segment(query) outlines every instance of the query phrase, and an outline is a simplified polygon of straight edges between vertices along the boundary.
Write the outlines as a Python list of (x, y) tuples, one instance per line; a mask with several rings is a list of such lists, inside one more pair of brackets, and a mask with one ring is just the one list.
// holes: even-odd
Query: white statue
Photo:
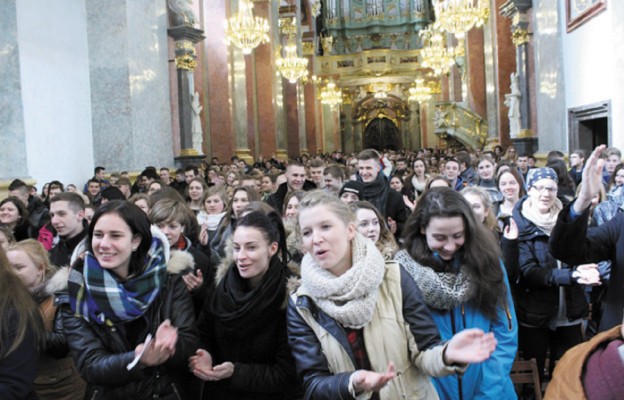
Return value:
[(200, 114), (203, 108), (200, 103), (199, 96), (198, 92), (195, 92), (192, 97), (192, 102), (191, 104), (193, 112), (191, 129), (192, 135), (192, 139), (193, 147), (199, 154), (203, 154), (202, 143), (203, 145), (203, 132), (201, 122)]
[(520, 119), (520, 103), (521, 93), (519, 89), (518, 81), (518, 77), (516, 73), (512, 73), (510, 77), (511, 79), (510, 90), (511, 88), (511, 93), (505, 95), (505, 100), (504, 104), (509, 108), (508, 115), (509, 120), (510, 138), (514, 138), (518, 137), (521, 128)]

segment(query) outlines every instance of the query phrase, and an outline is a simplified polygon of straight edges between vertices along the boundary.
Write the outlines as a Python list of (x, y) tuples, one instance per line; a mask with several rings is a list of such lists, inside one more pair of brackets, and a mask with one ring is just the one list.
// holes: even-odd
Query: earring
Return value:
[(132, 252), (135, 252), (137, 249), (137, 247), (133, 247), (132, 250)]

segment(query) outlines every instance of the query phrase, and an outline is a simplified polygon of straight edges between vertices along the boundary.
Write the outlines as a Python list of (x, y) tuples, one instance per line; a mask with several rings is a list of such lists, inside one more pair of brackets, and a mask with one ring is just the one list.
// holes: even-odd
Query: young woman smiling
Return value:
[(87, 249), (83, 260), (79, 260), (73, 265), (68, 282), (68, 301), (60, 305), (68, 341), (74, 361), (83, 378), (87, 381), (87, 399), (131, 399), (139, 400), (157, 398), (173, 399), (186, 398), (192, 374), (185, 375), (187, 360), (196, 347), (198, 340), (192, 301), (185, 284), (178, 274), (192, 266), (170, 261), (169, 243), (166, 237), (156, 229), (152, 230), (146, 214), (133, 204), (123, 201), (111, 201), (101, 206), (95, 213), (85, 240)]
[(493, 334), (499, 344), (487, 362), (469, 366), (460, 379), (455, 376), (432, 379), (441, 399), (515, 399), (515, 391), (509, 375), (517, 349), (517, 327), (512, 299), (496, 239), (475, 216), (470, 204), (457, 192), (448, 188), (432, 188), (420, 198), (414, 211), (408, 220), (404, 237), (403, 249), (394, 257), (412, 277), (419, 288), (444, 341), (463, 329), (474, 328)]
[(463, 330), (442, 346), (436, 326), (412, 278), (394, 262), (386, 263), (373, 242), (357, 232), (353, 215), (347, 206), (329, 193), (315, 191), (307, 194), (300, 204), (299, 223), (306, 253), (301, 265), (301, 286), (291, 295), (288, 312), (288, 330), (289, 340), (304, 387), (306, 398), (323, 399), (350, 398), (354, 397), (386, 399), (413, 398), (424, 399), (437, 398), (428, 376), (447, 376), (465, 368), (464, 363), (480, 362), (488, 358), (497, 344), (493, 336), (477, 329)]
[(232, 245), (217, 272), (216, 285), (212, 287), (198, 322), (201, 334), (202, 346), (190, 360), (190, 367), (195, 375), (206, 382), (203, 398), (228, 399), (287, 399), (296, 398), (293, 393), (297, 386), (295, 365), (287, 342), (285, 312), (287, 293), (287, 281), (293, 275), (284, 264), (288, 259), (285, 240), (285, 234), (280, 215), (271, 208), (267, 213), (260, 211), (252, 211), (240, 217), (231, 239)]

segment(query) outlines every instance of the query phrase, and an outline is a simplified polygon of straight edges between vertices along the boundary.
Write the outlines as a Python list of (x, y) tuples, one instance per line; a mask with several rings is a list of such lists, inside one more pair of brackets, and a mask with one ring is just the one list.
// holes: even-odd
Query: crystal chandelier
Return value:
[(241, 0), (239, 4), (239, 12), (234, 16), (230, 18), (226, 21), (226, 28), (225, 33), (227, 42), (232, 43), (242, 49), (244, 55), (251, 54), (252, 50), (262, 43), (266, 43), (270, 42), (268, 34), (270, 28), (267, 20), (260, 17), (254, 17), (252, 10), (253, 4), (248, 0)]
[(304, 57), (298, 57), (297, 50), (297, 45), (295, 41), (296, 27), (295, 25), (295, 32), (288, 33), (288, 39), (284, 49), (285, 53), (284, 57), (277, 56), (276, 65), (278, 70), (284, 78), (288, 79), (290, 83), (295, 83), (299, 78), (307, 77), (308, 73), (308, 59)]
[(436, 76), (447, 74), (455, 63), (455, 52), (453, 48), (447, 48), (446, 45), (445, 36), (437, 22), (420, 32), (420, 35), (423, 43), (423, 47), (421, 52), (423, 61), (422, 65), (427, 68), (431, 68)]
[(424, 79), (418, 77), (415, 81), (415, 86), (409, 89), (409, 94), (408, 101), (415, 102), (422, 102), (430, 100), (432, 97), (432, 91), (430, 87), (424, 84)]
[(328, 105), (332, 108), (342, 103), (342, 94), (341, 90), (336, 87), (335, 83), (329, 82), (326, 87), (321, 90), (320, 97), (322, 104)]
[(474, 27), (480, 27), (486, 22), (489, 16), (488, 0), (433, 0), (433, 5), (435, 13), (436, 19), (444, 30), (454, 34), (459, 39), (463, 39), (468, 31)]

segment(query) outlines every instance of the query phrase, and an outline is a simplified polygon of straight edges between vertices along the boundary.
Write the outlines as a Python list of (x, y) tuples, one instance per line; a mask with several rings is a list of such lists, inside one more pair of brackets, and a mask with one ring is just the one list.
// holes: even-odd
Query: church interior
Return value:
[(609, 0), (136, 0), (106, 4), (93, 0), (59, 0), (52, 2), (16, 0), (0, 3), (0, 144), (5, 150), (1, 156), (0, 184), (18, 177), (40, 182), (56, 179), (80, 182), (90, 177), (94, 166), (103, 165), (108, 171), (141, 170), (146, 166), (179, 166), (216, 157), (223, 162), (235, 155), (247, 160), (341, 151), (348, 154), (364, 149), (479, 148), (514, 145), (519, 151), (542, 157), (550, 150), (590, 149), (601, 143), (624, 149), (624, 98), (624, 62), (622, 24), (624, 2)]

